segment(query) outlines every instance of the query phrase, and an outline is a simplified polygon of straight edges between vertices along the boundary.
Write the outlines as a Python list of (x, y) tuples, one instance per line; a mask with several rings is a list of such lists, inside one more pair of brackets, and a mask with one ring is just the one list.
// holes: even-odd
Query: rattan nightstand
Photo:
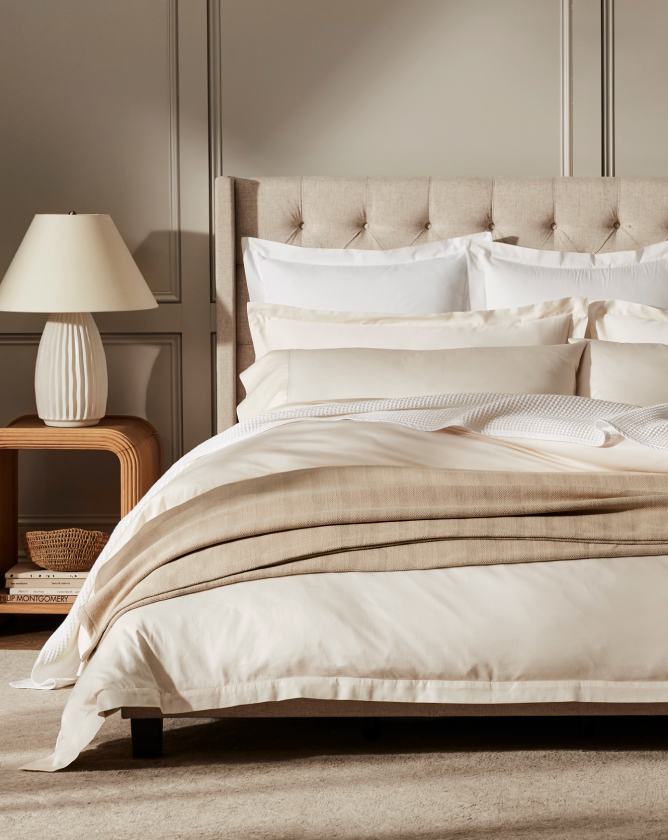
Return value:
[[(62, 428), (46, 426), (37, 416), (23, 416), (14, 421), (6, 428), (0, 429), (0, 578), (4, 578), (5, 572), (17, 562), (18, 542), (18, 450), (104, 450), (113, 452), (119, 457), (121, 480), (121, 516), (125, 516), (163, 473), (163, 451), (161, 439), (151, 424), (141, 418), (128, 416), (110, 416), (103, 418), (96, 427)], [(71, 605), (0, 604), (0, 613), (68, 613)]]

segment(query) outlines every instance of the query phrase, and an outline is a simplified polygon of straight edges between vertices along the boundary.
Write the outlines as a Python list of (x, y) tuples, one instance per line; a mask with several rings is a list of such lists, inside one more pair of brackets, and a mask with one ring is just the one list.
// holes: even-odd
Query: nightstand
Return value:
[[(163, 451), (161, 439), (151, 424), (141, 418), (128, 416), (106, 416), (95, 427), (63, 428), (46, 426), (37, 416), (22, 416), (5, 428), (0, 429), (0, 578), (4, 578), (5, 572), (18, 561), (18, 450), (106, 450), (116, 454), (120, 462), (121, 490), (121, 518), (130, 511), (163, 473)], [(68, 613), (71, 605), (0, 604), (0, 613)]]

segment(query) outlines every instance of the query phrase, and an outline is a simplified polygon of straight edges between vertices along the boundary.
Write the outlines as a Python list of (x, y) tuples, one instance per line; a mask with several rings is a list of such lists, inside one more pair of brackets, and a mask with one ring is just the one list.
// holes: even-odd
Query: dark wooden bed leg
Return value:
[(132, 754), (134, 759), (151, 759), (160, 758), (162, 754), (163, 718), (131, 718)]
[(365, 740), (378, 740), (380, 737), (380, 719), (377, 717), (365, 717), (363, 720), (363, 735)]

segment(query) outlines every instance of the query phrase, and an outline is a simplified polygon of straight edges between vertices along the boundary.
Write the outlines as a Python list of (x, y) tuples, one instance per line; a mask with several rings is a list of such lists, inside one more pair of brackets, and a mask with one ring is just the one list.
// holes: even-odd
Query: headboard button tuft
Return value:
[(619, 221), (615, 221), (614, 225), (612, 226), (616, 229), (618, 229), (621, 227), (621, 223)]
[(495, 224), (492, 222), (490, 222), (488, 226), (488, 229), (491, 231), (493, 231), (495, 227)]
[(557, 225), (556, 222), (552, 222), (550, 226), (551, 230), (553, 230), (553, 231), (557, 229)]
[(366, 221), (363, 225), (363, 229), (368, 230), (369, 228), (369, 223), (367, 222)]
[(432, 224), (431, 222), (427, 222), (425, 225), (425, 229), (427, 230), (431, 230), (432, 226)]
[(302, 231), (305, 227), (305, 221), (304, 223), (303, 221), (299, 223), (299, 227)]

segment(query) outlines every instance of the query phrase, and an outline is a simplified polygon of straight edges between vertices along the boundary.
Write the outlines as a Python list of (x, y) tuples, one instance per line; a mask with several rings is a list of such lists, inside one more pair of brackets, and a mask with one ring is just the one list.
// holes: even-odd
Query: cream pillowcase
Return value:
[(491, 232), (485, 232), (397, 249), (379, 250), (307, 248), (248, 237), (242, 238), (243, 259), (250, 300), (312, 309), (356, 312), (379, 311), (395, 313), (434, 313), (469, 310), (468, 248), (471, 241), (491, 241)]
[(239, 376), (248, 395), (238, 407), (239, 420), (266, 413), (287, 405), (366, 399), (379, 399), (459, 393), (497, 393), (574, 395), (577, 370), (586, 341), (563, 345), (530, 347), (487, 347), (421, 351), (353, 348), (314, 350), (281, 350), (268, 353)]
[(469, 274), (471, 309), (480, 309), (519, 306), (566, 296), (586, 297), (590, 300), (613, 299), (628, 300), (647, 305), (668, 308), (668, 240), (634, 251), (599, 254), (560, 252), (525, 248), (498, 242), (474, 242), (469, 249)]
[(345, 348), (354, 347), (423, 350), (486, 346), (514, 346), (564, 344), (571, 338), (584, 338), (587, 322), (587, 301), (582, 298), (568, 298), (509, 310), (446, 313), (438, 315), (404, 315), (318, 311), (260, 303), (248, 303), (248, 318), (256, 359), (274, 350)]
[(606, 341), (619, 342), (668, 344), (668, 310), (620, 300), (606, 300), (592, 303), (589, 308), (589, 334), (592, 338)]
[[(577, 395), (590, 398), (639, 406), (657, 405), (668, 402), (668, 346), (661, 344), (639, 343), (617, 343), (609, 341), (592, 340), (587, 342), (583, 353), (577, 378)], [(573, 346), (581, 346), (580, 342)]]

